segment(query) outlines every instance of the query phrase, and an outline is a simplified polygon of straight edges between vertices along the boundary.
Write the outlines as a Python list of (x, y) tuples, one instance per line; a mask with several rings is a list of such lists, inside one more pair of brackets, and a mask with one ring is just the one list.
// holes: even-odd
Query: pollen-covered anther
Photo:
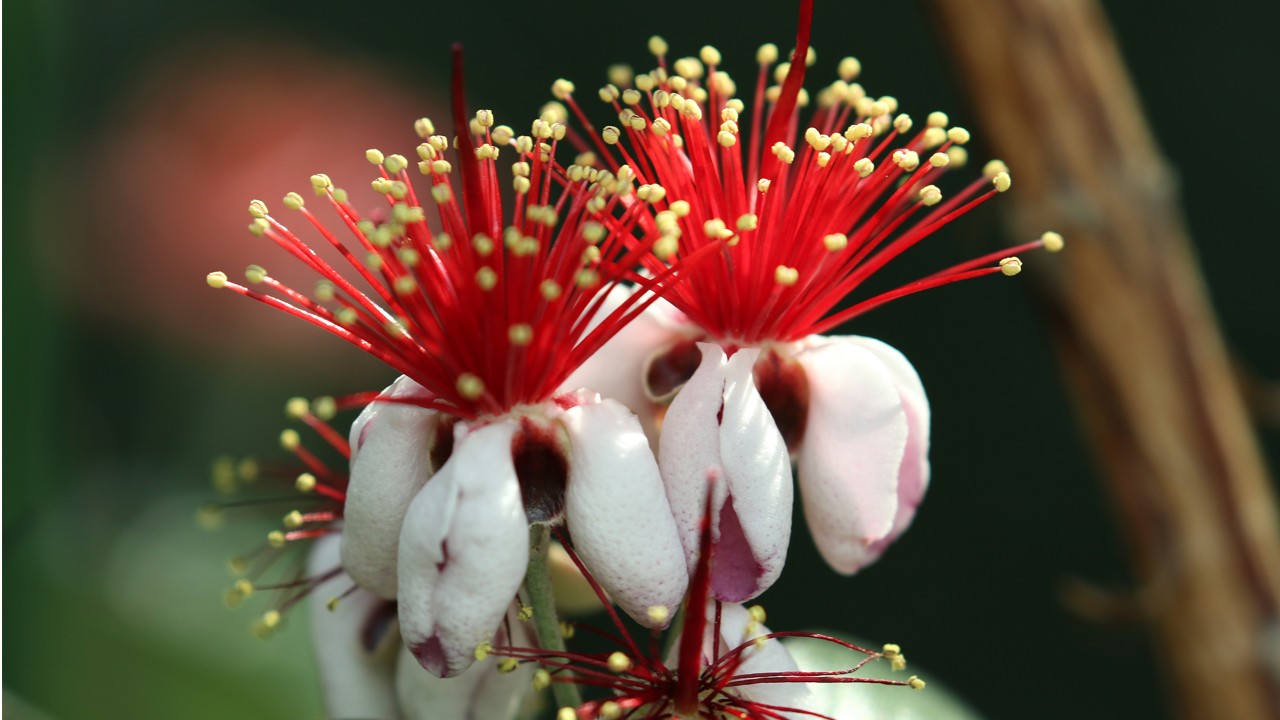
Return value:
[(767, 193), (770, 187), (771, 183), (770, 179), (760, 179), (757, 183), (757, 187), (758, 191), (762, 194)]
[(717, 135), (717, 143), (724, 148), (729, 148), (735, 146), (737, 142), (737, 135), (729, 131), (721, 130)]
[(938, 152), (931, 155), (928, 162), (935, 168), (942, 168), (948, 166), (951, 160), (950, 156), (943, 152)]
[(660, 36), (654, 35), (649, 38), (647, 47), (650, 53), (658, 57), (662, 57), (666, 55), (669, 50), (669, 44)]
[(550, 674), (547, 670), (540, 668), (533, 675), (531, 684), (534, 690), (539, 692), (549, 687), (552, 681)]
[(633, 666), (631, 659), (625, 654), (619, 651), (615, 651), (607, 657), (607, 663), (610, 670), (616, 673), (622, 673), (630, 670)]
[(919, 191), (919, 195), (921, 203), (926, 206), (931, 206), (935, 205), (941, 201), (943, 196), (941, 191), (936, 185), (930, 185), (923, 188)]
[(893, 121), (893, 127), (896, 132), (900, 134), (905, 134), (909, 132), (913, 125), (913, 121), (909, 115), (904, 113), (896, 116)]
[(841, 59), (837, 67), (837, 73), (841, 80), (845, 82), (851, 82), (859, 76), (861, 72), (861, 63), (857, 58), (849, 56)]
[(740, 216), (735, 223), (736, 228), (741, 232), (751, 231), (757, 229), (759, 221), (758, 216), (753, 213), (747, 213)]
[(393, 175), (398, 174), (408, 166), (408, 161), (403, 155), (397, 154), (387, 155), (382, 165), (386, 171)]
[(830, 252), (838, 252), (844, 249), (848, 246), (848, 239), (846, 235), (841, 233), (832, 233), (823, 237), (823, 244), (826, 250)]
[(615, 701), (609, 700), (600, 705), (598, 713), (598, 717), (602, 720), (616, 720), (622, 716), (622, 707)]
[(983, 175), (988, 178), (993, 178), (1002, 173), (1009, 173), (1009, 168), (1002, 160), (994, 159), (987, 162), (983, 168)]
[(510, 673), (515, 671), (519, 666), (519, 661), (514, 658), (506, 658), (498, 663), (498, 671), (504, 673)]
[(1047, 231), (1041, 235), (1040, 240), (1045, 250), (1049, 252), (1057, 252), (1062, 250), (1065, 245), (1065, 241), (1062, 235), (1056, 232), (1051, 231)]
[(666, 195), (666, 190), (661, 185), (653, 184), (647, 184), (638, 186), (636, 193), (637, 197), (641, 200), (646, 201), (652, 204), (656, 204), (664, 199)]
[(949, 141), (957, 145), (963, 145), (969, 142), (971, 135), (968, 130), (962, 127), (952, 127), (947, 132), (947, 136)]
[(303, 514), (299, 511), (295, 510), (290, 512), (283, 517), (282, 521), (286, 528), (292, 529), (296, 529), (302, 526), (304, 522)]
[(780, 265), (776, 267), (774, 277), (775, 283), (781, 286), (788, 287), (793, 286), (797, 283), (799, 276), (798, 270), (796, 268)]
[(219, 271), (211, 272), (206, 275), (206, 282), (209, 287), (216, 289), (221, 289), (225, 287), (228, 281), (227, 275), (223, 272)]
[(486, 641), (477, 645), (474, 651), (474, 656), (477, 661), (485, 660), (493, 651), (493, 646), (491, 642)]
[(855, 143), (861, 139), (869, 137), (875, 132), (872, 126), (866, 123), (860, 123), (852, 125), (845, 130), (844, 137), (849, 141)]
[(1019, 258), (1015, 257), (1001, 259), (998, 263), (1001, 271), (1006, 276), (1014, 276), (1020, 273), (1022, 269), (1022, 263)]
[(573, 707), (562, 707), (557, 711), (556, 720), (577, 720), (578, 717), (577, 712)]
[(616, 126), (605, 126), (601, 133), (602, 138), (606, 143), (611, 145), (616, 144), (619, 140), (621, 132)]
[(754, 623), (763, 624), (766, 620), (766, 611), (762, 605), (753, 605), (747, 609), (751, 619)]
[(669, 208), (674, 215), (679, 218), (687, 217), (690, 213), (692, 209), (688, 201), (682, 200), (678, 200), (670, 203)]
[(300, 210), (304, 205), (304, 201), (301, 195), (295, 192), (288, 192), (283, 199), (283, 203), (289, 210)]
[(301, 473), (295, 480), (295, 488), (299, 491), (305, 493), (311, 492), (316, 488), (317, 480), (313, 474), (309, 473)]
[(859, 175), (861, 178), (865, 178), (871, 175), (875, 169), (875, 163), (868, 158), (864, 157), (855, 162), (853, 168)]
[(255, 199), (250, 202), (248, 206), (248, 211), (251, 217), (258, 219), (264, 218), (268, 213), (268, 209), (263, 201)]
[(414, 128), (419, 137), (425, 138), (435, 133), (435, 128), (433, 122), (427, 117), (418, 118), (414, 123)]
[(545, 279), (539, 286), (539, 291), (543, 298), (548, 301), (553, 301), (561, 296), (563, 289), (559, 283), (552, 279)]
[(779, 50), (776, 44), (770, 43), (765, 43), (758, 48), (756, 55), (756, 62), (760, 65), (769, 65), (775, 63), (779, 56)]
[(659, 605), (655, 605), (647, 608), (646, 615), (650, 622), (656, 625), (662, 625), (668, 622), (670, 618), (670, 611), (667, 607)]
[(919, 156), (916, 152), (909, 150), (897, 150), (891, 156), (894, 163), (902, 170), (908, 172), (914, 171), (919, 165)]
[(713, 218), (706, 221), (703, 226), (704, 234), (711, 239), (727, 239), (733, 236), (733, 231), (728, 229), (724, 221), (719, 218)]
[(464, 372), (457, 377), (455, 384), (458, 393), (465, 399), (470, 400), (475, 400), (481, 397), (485, 391), (485, 386), (483, 381), (477, 376), (471, 373)]
[(448, 185), (434, 185), (431, 190), (431, 194), (434, 200), (439, 204), (446, 204), (451, 200), (452, 194)]
[(908, 678), (907, 683), (913, 690), (923, 690), (926, 686), (926, 682), (917, 676), (913, 675)]
[(806, 130), (804, 137), (805, 141), (816, 151), (820, 152), (825, 150), (830, 147), (831, 141), (830, 137), (822, 133), (815, 128), (811, 127)]
[(285, 533), (279, 530), (272, 530), (267, 535), (267, 539), (268, 545), (274, 548), (283, 548), (287, 541)]
[(992, 183), (998, 192), (1005, 192), (1011, 188), (1011, 178), (1008, 172), (1001, 172), (992, 177)]

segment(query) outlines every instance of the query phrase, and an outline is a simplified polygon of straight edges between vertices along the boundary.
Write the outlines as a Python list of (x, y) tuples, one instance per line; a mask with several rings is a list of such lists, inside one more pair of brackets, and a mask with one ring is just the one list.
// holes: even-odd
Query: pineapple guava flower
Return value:
[[(655, 238), (637, 240), (630, 228), (646, 217), (644, 204), (634, 202), (631, 173), (590, 168), (588, 158), (566, 167), (556, 159), (567, 128), (550, 117), (533, 121), (531, 135), (518, 135), (482, 110), (468, 123), (462, 106), (460, 55), (455, 56), (454, 105), (458, 153), (427, 119), (418, 120), (420, 171), (430, 178), (430, 200), (420, 204), (404, 156), (367, 152), (378, 173), (372, 188), (385, 198), (386, 209), (363, 217), (326, 175), (313, 176), (311, 185), (353, 239), (343, 243), (294, 192), (284, 199), (351, 266), (353, 280), (335, 268), (257, 200), (250, 204), (251, 229), (270, 239), (320, 276), (313, 295), (286, 285), (256, 265), (249, 268), (247, 286), (234, 283), (222, 273), (209, 274), (209, 285), (234, 291), (312, 323), (376, 356), (403, 375), (368, 406), (351, 430), (351, 476), (343, 507), (342, 568), (359, 586), (379, 597), (397, 600), (402, 636), (419, 663), (438, 676), (455, 676), (474, 663), (475, 649), (493, 636), (521, 584), (529, 558), (529, 525), (567, 525), (577, 551), (615, 601), (642, 624), (661, 627), (684, 595), (688, 570), (658, 469), (638, 419), (622, 405), (585, 390), (565, 393), (558, 389), (579, 365), (666, 288), (683, 266), (679, 261), (647, 277), (635, 272), (641, 256), (652, 254)], [(510, 171), (515, 204), (504, 213), (497, 160), (503, 149), (518, 156)], [(609, 293), (626, 280), (645, 291), (628, 297), (602, 320), (597, 315)], [(460, 190), (452, 174), (455, 159), (460, 170)]]
[[(894, 298), (980, 276), (1018, 274), (1022, 263), (1012, 254), (1038, 247), (1058, 249), (1063, 239), (1052, 233), (1025, 245), (975, 259), (845, 307), (842, 302), (882, 267), (944, 226), (1011, 186), (1003, 163), (989, 162), (981, 177), (946, 195), (936, 182), (966, 162), (969, 133), (937, 111), (918, 124), (890, 96), (872, 97), (855, 81), (862, 68), (851, 56), (838, 62), (839, 79), (821, 91), (806, 126), (799, 118), (811, 99), (802, 87), (806, 67), (817, 59), (808, 44), (813, 2), (802, 2), (794, 62), (780, 62), (776, 45), (760, 47), (754, 95), (748, 108), (714, 47), (704, 46), (698, 56), (672, 60), (661, 37), (649, 41), (658, 68), (640, 75), (616, 66), (599, 94), (622, 121), (599, 132), (601, 155), (626, 161), (655, 210), (642, 226), (660, 252), (642, 259), (649, 273), (660, 273), (672, 262), (716, 246), (714, 255), (693, 267), (662, 297), (683, 314), (684, 326), (667, 333), (621, 334), (605, 354), (648, 358), (642, 373), (622, 382), (642, 383), (652, 400), (675, 396), (663, 416), (658, 457), (691, 567), (707, 469), (715, 466), (725, 480), (713, 497), (713, 589), (721, 600), (743, 602), (775, 581), (786, 557), (792, 496), (790, 458), (794, 458), (807, 521), (823, 557), (838, 571), (851, 574), (874, 560), (909, 524), (928, 484), (929, 405), (911, 363), (893, 348), (868, 338), (824, 334)], [(589, 124), (566, 80), (551, 88), (584, 124)], [(603, 392), (634, 397), (635, 391), (602, 386)]]
[[(608, 604), (608, 598), (584, 566), (583, 573), (608, 608), (614, 632), (594, 631), (617, 644), (613, 649), (584, 652), (494, 644), (493, 654), (542, 667), (534, 674), (534, 688), (565, 683), (605, 692), (574, 706), (561, 707), (557, 719), (594, 720), (734, 717), (755, 720), (794, 718), (831, 718), (813, 709), (824, 704), (826, 688), (835, 684), (870, 683), (921, 689), (925, 684), (917, 678), (891, 680), (853, 675), (874, 660), (886, 659), (895, 671), (906, 667), (898, 646), (886, 645), (883, 651), (869, 650), (826, 635), (801, 632), (773, 632), (764, 626), (764, 608), (722, 602), (711, 598), (712, 520), (710, 497), (705, 499), (693, 576), (680, 630), (665, 657), (658, 653), (659, 639), (655, 633), (647, 654)], [(780, 638), (817, 643), (856, 656), (856, 662), (836, 670), (801, 671)], [(719, 482), (709, 478), (708, 486), (712, 488)]]

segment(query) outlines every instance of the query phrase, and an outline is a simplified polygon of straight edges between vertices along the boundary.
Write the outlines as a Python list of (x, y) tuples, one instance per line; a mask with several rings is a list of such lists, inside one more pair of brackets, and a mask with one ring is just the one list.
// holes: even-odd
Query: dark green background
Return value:
[[(77, 222), (104, 169), (92, 164), (103, 127), (137, 99), (137, 79), (179, 47), (210, 37), (259, 47), (300, 43), (361, 61), (428, 98), (443, 82), (450, 40), (464, 40), (470, 52), (470, 102), (518, 128), (538, 109), (556, 76), (574, 78), (588, 106), (609, 62), (647, 66), (646, 37), (660, 32), (678, 57), (713, 42), (741, 84), (751, 75), (755, 47), (768, 40), (789, 48), (795, 22), (786, 3), (597, 4), (588, 2), (359, 5), (321, 0), (306, 3), (25, 0), (4, 5), (4, 119), (4, 642), (6, 714), (15, 696), (55, 718), (317, 717), (302, 622), (266, 644), (248, 637), (249, 615), (224, 612), (218, 594), (228, 580), (219, 562), (266, 526), (247, 523), (211, 537), (195, 530), (191, 511), (208, 490), (206, 464), (217, 453), (271, 453), (285, 397), (378, 388), (392, 376), (353, 350), (333, 362), (220, 354), (177, 342), (139, 311), (134, 322), (105, 321), (89, 312), (58, 269), (90, 245), (128, 248), (140, 239)], [(1019, 281), (986, 281), (905, 300), (858, 321), (849, 331), (879, 337), (904, 350), (920, 371), (934, 405), (934, 485), (913, 528), (880, 564), (854, 578), (839, 578), (819, 563), (801, 522), (783, 581), (765, 597), (773, 627), (832, 627), (903, 645), (909, 656), (993, 718), (1167, 717), (1153, 650), (1136, 626), (1096, 626), (1069, 615), (1058, 598), (1060, 583), (1075, 577), (1120, 592), (1128, 587), (1124, 551), (1074, 419), (1027, 285), (1050, 256), (1035, 256)], [(1280, 376), (1278, 333), (1280, 242), (1270, 216), (1276, 176), (1269, 160), (1277, 54), (1272, 28), (1238, 4), (1209, 11), (1149, 2), (1106, 2), (1161, 144), (1180, 173), (1185, 208), (1231, 345), (1244, 365), (1272, 378)], [(839, 56), (857, 54), (870, 92), (895, 94), (915, 117), (943, 108), (960, 124), (974, 125), (917, 4), (820, 2), (813, 41), (820, 57), (809, 88), (832, 77)], [(997, 212), (972, 215), (889, 272), (888, 285), (995, 248), (1004, 240)], [(103, 275), (86, 294), (105, 307), (170, 271), (147, 261), (131, 276)], [(155, 203), (188, 202), (166, 192), (165, 177), (201, 171), (142, 156), (156, 179)], [(406, 115), (403, 134), (382, 144), (408, 154), (416, 143)], [(215, 306), (189, 322), (222, 333)], [(1264, 436), (1274, 463), (1280, 443), (1274, 430)], [(188, 292), (209, 293), (195, 274)], [(244, 218), (242, 201), (225, 212)], [(986, 157), (978, 135), (974, 159)]]

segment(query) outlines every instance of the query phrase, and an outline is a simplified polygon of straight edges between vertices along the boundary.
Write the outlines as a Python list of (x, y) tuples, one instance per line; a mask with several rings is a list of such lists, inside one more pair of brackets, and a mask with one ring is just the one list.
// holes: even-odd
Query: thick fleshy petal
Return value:
[(930, 409), (922, 382), (913, 367), (898, 350), (880, 341), (867, 337), (851, 336), (846, 339), (867, 349), (877, 356), (894, 377), (908, 423), (908, 439), (899, 472), (898, 510), (888, 539), (896, 539), (909, 525), (927, 489), (930, 476), (930, 466), (928, 455), (930, 436)]
[(798, 475), (806, 517), (814, 540), (826, 561), (839, 572), (851, 574), (876, 558), (878, 551), (872, 546), (890, 534), (898, 508), (898, 478), (907, 443), (908, 422), (894, 376), (874, 352), (851, 342), (830, 342), (800, 352), (796, 358), (806, 370), (811, 390), (807, 430), (798, 454)]
[[(397, 552), (401, 525), (410, 502), (431, 476), (431, 444), (435, 436), (439, 413), (407, 404), (375, 401), (365, 408), (352, 426), (350, 442), (352, 449), (351, 473), (344, 509), (344, 531), (341, 550), (343, 566), (360, 587), (389, 600), (396, 597)], [(406, 398), (426, 396), (427, 390), (403, 375), (384, 391), (380, 397)]]
[[(334, 718), (366, 718), (370, 720), (394, 720), (400, 717), (393, 685), (395, 650), (400, 644), (395, 619), (395, 604), (358, 588), (330, 610), (326, 600), (344, 593), (351, 585), (351, 578), (340, 573), (315, 587), (308, 602), (312, 642), (328, 715)], [(330, 535), (315, 541), (308, 562), (309, 575), (320, 575), (339, 567), (339, 536)]]
[[(439, 678), (424, 670), (407, 647), (400, 655), (396, 669), (395, 691), (406, 720), (508, 720), (516, 715), (523, 699), (532, 691), (531, 680), (535, 665), (524, 662), (511, 672), (500, 672), (494, 657), (476, 663), (456, 677)], [(523, 623), (508, 615), (515, 638), (509, 645), (527, 646), (531, 644)]]
[[(746, 651), (744, 655), (745, 659), (735, 672), (736, 677), (759, 673), (779, 674), (797, 672), (799, 668), (786, 647), (777, 639), (770, 639)], [(723, 604), (721, 608), (720, 641), (720, 655), (771, 632), (769, 628), (753, 621), (747, 609), (738, 604)], [(736, 687), (733, 691), (740, 696), (754, 702), (781, 707), (807, 708), (809, 704), (810, 688), (809, 683), (760, 683)], [(784, 717), (793, 717), (784, 712)], [(809, 717), (798, 714), (794, 717)]]
[[(623, 610), (641, 623), (655, 628), (667, 625), (665, 618), (673, 617), (686, 591), (688, 576), (684, 555), (657, 464), (639, 422), (632, 412), (616, 401), (606, 400), (575, 406), (564, 412), (561, 420), (569, 435), (571, 452), (566, 502), (566, 519), (577, 551), (595, 578)], [(648, 617), (648, 609), (657, 606), (668, 611), (658, 623)]]
[(758, 595), (776, 579), (784, 562), (789, 539), (792, 492), (790, 467), (785, 444), (754, 385), (750, 372), (759, 350), (744, 348), (728, 359), (719, 345), (700, 343), (703, 359), (694, 375), (675, 398), (664, 420), (658, 459), (689, 567), (694, 567), (699, 553), (699, 529), (707, 492), (708, 472), (720, 476), (712, 496), (712, 589), (717, 598), (736, 603)]
[(528, 527), (510, 450), (517, 423), (505, 420), (470, 431), (459, 423), (452, 457), (414, 499), (404, 520), (399, 549), (399, 613), (404, 639), (424, 667), (442, 677), (456, 675), (474, 663), (474, 650), (480, 643), (491, 639), (522, 581), (528, 558)]

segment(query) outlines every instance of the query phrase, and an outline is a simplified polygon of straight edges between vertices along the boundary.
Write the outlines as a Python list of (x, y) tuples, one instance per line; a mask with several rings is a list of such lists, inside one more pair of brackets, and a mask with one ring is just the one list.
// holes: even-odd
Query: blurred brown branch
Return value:
[(1280, 590), (1280, 543), (1274, 494), (1212, 312), (1177, 203), (1173, 175), (1158, 152), (1105, 17), (1095, 0), (927, 0), (992, 148), (1013, 166), (1012, 221), (1019, 238), (1053, 228), (1068, 237), (1068, 252), (1036, 263), (1057, 266), (1045, 291), (1062, 360), (1084, 424), (1102, 464), (1130, 549), (1151, 629), (1159, 646), (1178, 715), (1190, 719), (1264, 720), (1280, 716), (1280, 680), (1266, 662), (1268, 629), (1276, 622)]

